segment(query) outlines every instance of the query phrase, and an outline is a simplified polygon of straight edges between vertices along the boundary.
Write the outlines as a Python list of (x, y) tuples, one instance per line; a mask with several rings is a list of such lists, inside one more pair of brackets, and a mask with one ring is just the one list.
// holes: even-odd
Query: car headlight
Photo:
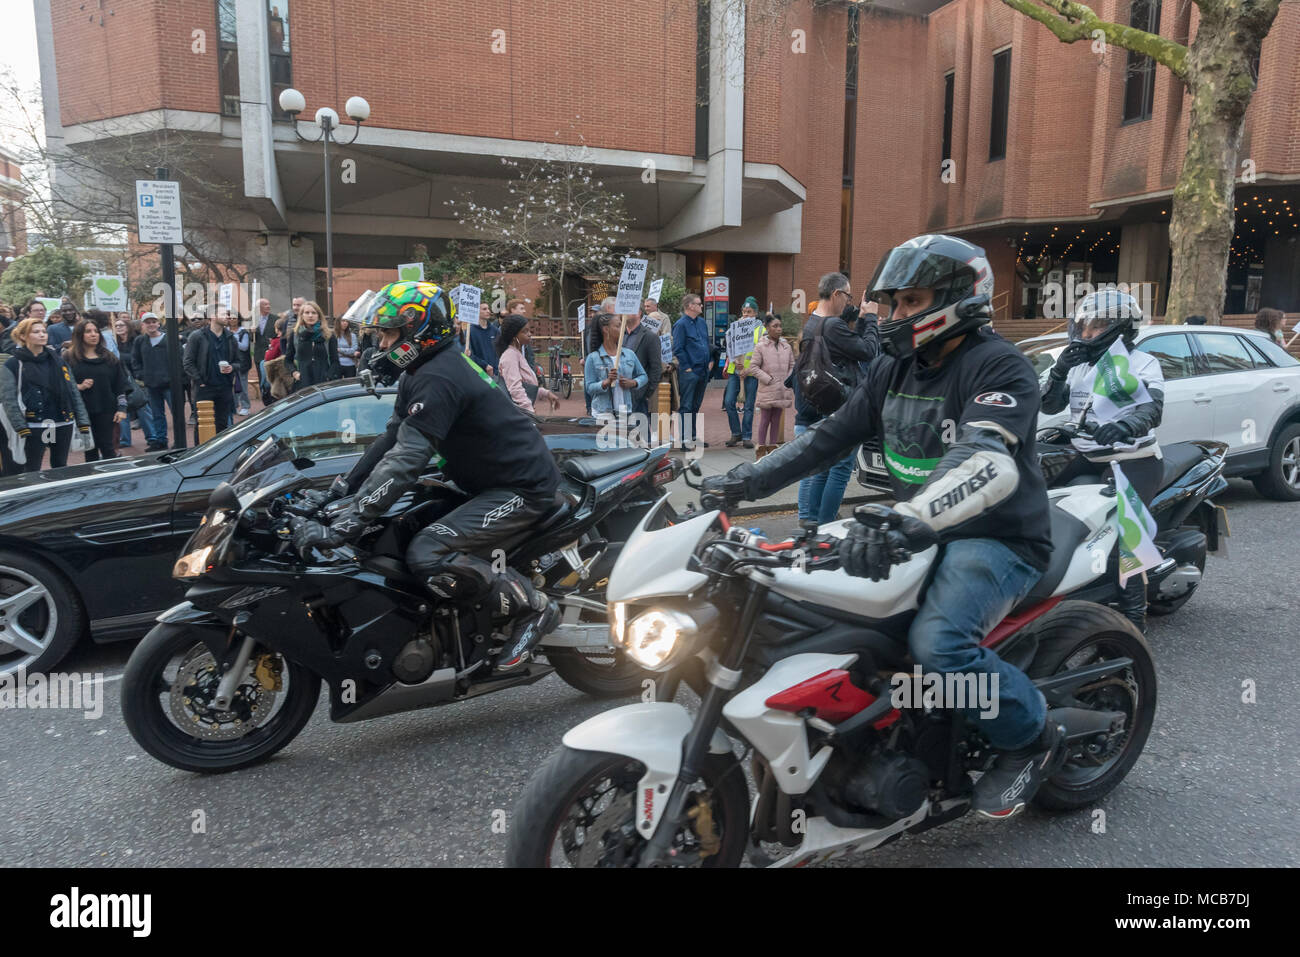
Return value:
[(176, 562), (171, 577), (182, 580), (186, 580), (198, 578), (207, 570), (208, 560), (213, 551), (213, 546), (209, 545), (190, 552), (180, 557)]
[(650, 670), (663, 670), (690, 645), (698, 630), (696, 623), (687, 615), (672, 610), (652, 609), (637, 616), (624, 628), (620, 617), (626, 614), (625, 607), (620, 603), (615, 605), (615, 628), (622, 633), (621, 641), (616, 637), (615, 642), (637, 665)]

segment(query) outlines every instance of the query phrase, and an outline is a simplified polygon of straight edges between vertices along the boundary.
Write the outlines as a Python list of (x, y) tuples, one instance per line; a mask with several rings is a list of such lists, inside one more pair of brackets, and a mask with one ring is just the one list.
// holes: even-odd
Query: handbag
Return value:
[(830, 415), (843, 405), (849, 394), (850, 388), (835, 365), (821, 330), (825, 319), (816, 315), (814, 319), (824, 320), (815, 324), (810, 320), (804, 347), (795, 363), (795, 376), (802, 399), (822, 416)]
[(149, 403), (149, 394), (144, 384), (140, 381), (128, 376), (127, 381), (126, 403), (128, 414), (137, 412)]

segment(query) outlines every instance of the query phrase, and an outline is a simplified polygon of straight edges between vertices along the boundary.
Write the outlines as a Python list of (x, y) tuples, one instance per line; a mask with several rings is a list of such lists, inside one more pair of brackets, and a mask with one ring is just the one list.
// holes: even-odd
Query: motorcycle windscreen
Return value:
[(293, 457), (292, 449), (287, 442), (274, 436), (267, 436), (237, 468), (229, 481), (232, 486), (238, 486), (253, 476), (283, 463), (292, 461)]

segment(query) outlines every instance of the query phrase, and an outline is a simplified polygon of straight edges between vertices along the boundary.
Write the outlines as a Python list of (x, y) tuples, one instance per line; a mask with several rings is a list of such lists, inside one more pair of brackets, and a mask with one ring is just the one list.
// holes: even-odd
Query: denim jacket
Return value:
[(640, 362), (632, 351), (626, 348), (621, 349), (618, 377), (636, 379), (636, 390), (627, 390), (617, 383), (608, 389), (602, 387), (612, 363), (612, 358), (603, 345), (598, 350), (589, 354), (586, 359), (584, 369), (584, 389), (592, 398), (592, 414), (616, 414), (619, 409), (632, 410), (632, 392), (642, 389), (647, 385), (648, 376)]

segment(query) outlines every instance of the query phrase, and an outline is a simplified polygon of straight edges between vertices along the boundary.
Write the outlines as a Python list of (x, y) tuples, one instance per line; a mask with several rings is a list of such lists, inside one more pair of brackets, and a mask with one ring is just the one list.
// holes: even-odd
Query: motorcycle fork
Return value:
[[(245, 636), (233, 661), (220, 680), (217, 691), (212, 701), (212, 707), (221, 710), (228, 710), (232, 699), (238, 689), (251, 656), (255, 643), (253, 636)], [(232, 624), (230, 636), (233, 640), (237, 626)]]
[(683, 756), (680, 768), (657, 828), (648, 841), (640, 863), (642, 867), (652, 866), (668, 853), (673, 838), (687, 817), (686, 813), (691, 794), (690, 787), (700, 779), (699, 768), (708, 752), (713, 735), (721, 720), (723, 707), (734, 691), (734, 682), (727, 682), (725, 676), (729, 672), (738, 674), (744, 661), (767, 588), (751, 578), (748, 583), (746, 596), (736, 631), (731, 640), (727, 642), (715, 667), (709, 669), (708, 686), (695, 721), (683, 741)]

